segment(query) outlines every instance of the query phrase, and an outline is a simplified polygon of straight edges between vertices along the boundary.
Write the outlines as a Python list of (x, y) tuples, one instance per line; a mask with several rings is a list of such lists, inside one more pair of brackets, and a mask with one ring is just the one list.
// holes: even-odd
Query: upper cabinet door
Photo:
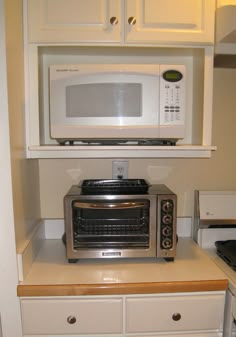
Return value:
[(83, 42), (87, 43), (108, 42), (120, 42), (121, 38), (120, 34), (121, 16), (121, 0), (33, 0), (26, 0), (27, 5), (28, 31), (28, 42), (47, 42), (55, 43), (59, 42), (70, 43), (74, 43)]
[(214, 40), (214, 26), (215, 0), (85, 0), (25, 0), (27, 11), (27, 20), (28, 42), (37, 43), (74, 43), (101, 44), (105, 43), (126, 44), (189, 44), (193, 43), (202, 44), (213, 44)]
[(166, 43), (170, 44), (181, 43), (190, 43), (213, 44), (214, 40), (214, 26), (215, 0), (127, 0), (126, 16), (125, 21), (125, 31), (126, 41), (133, 43), (137, 42), (150, 43)]

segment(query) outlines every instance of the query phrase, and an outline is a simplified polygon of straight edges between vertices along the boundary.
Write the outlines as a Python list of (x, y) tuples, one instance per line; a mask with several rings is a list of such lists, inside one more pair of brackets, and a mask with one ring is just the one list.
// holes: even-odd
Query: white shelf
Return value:
[[(194, 48), (153, 48), (141, 47), (129, 48), (125, 47), (119, 48), (115, 47), (111, 49), (105, 46), (95, 47), (76, 46), (72, 47), (58, 46), (59, 47), (30, 45), (27, 50), (26, 67), (26, 134), (27, 158), (209, 158), (216, 148), (211, 144), (212, 120), (212, 89), (213, 68), (214, 48), (209, 46)], [(157, 63), (180, 64), (184, 62), (188, 74), (187, 91), (185, 136), (177, 146), (124, 146), (93, 146), (89, 145), (61, 147), (50, 139), (49, 108), (48, 67), (52, 64), (60, 64), (66, 61), (70, 63), (91, 61), (98, 60), (103, 63), (110, 59), (111, 50), (115, 56), (113, 62), (131, 62), (142, 63), (145, 58), (145, 63)]]
[(211, 158), (212, 151), (216, 151), (216, 146), (185, 145), (169, 146), (133, 146), (129, 145), (117, 146), (96, 146), (92, 145), (75, 146), (46, 145), (42, 146), (30, 146), (27, 155), (28, 158)]

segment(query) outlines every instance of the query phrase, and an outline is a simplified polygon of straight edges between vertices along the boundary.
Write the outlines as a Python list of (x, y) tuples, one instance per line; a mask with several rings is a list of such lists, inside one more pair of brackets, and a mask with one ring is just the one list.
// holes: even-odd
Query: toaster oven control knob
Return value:
[(165, 238), (162, 242), (162, 246), (164, 249), (168, 249), (172, 248), (172, 243), (171, 239), (167, 238)]
[(168, 214), (167, 214), (163, 216), (162, 221), (164, 224), (168, 224), (172, 223), (172, 216)]
[(167, 225), (168, 226), (163, 227), (162, 231), (162, 235), (165, 236), (170, 236), (172, 232), (172, 228), (171, 227)]
[(173, 203), (169, 201), (166, 201), (162, 203), (162, 209), (164, 212), (168, 212), (172, 211), (173, 207)]

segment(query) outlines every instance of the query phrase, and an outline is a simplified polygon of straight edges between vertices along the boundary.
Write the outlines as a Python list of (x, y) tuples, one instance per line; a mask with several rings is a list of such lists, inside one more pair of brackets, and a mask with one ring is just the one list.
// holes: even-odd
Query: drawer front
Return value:
[(190, 330), (221, 330), (223, 327), (224, 301), (224, 295), (218, 294), (213, 295), (200, 295), (178, 296), (163, 296), (152, 298), (128, 298), (126, 303), (127, 307), (127, 314), (126, 331), (130, 333), (145, 332), (185, 331)]
[(108, 299), (102, 300), (88, 299), (79, 300), (81, 299), (40, 299), (22, 299), (21, 302), (23, 331), (24, 335), (37, 334), (106, 334), (104, 333), (115, 334), (122, 333), (122, 328), (123, 324), (122, 319), (122, 298), (116, 299)]

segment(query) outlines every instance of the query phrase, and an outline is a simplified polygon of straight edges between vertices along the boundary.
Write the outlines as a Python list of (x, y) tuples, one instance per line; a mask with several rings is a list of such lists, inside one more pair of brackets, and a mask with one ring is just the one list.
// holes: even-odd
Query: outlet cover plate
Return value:
[(128, 179), (128, 161), (113, 161), (112, 164), (112, 179)]

